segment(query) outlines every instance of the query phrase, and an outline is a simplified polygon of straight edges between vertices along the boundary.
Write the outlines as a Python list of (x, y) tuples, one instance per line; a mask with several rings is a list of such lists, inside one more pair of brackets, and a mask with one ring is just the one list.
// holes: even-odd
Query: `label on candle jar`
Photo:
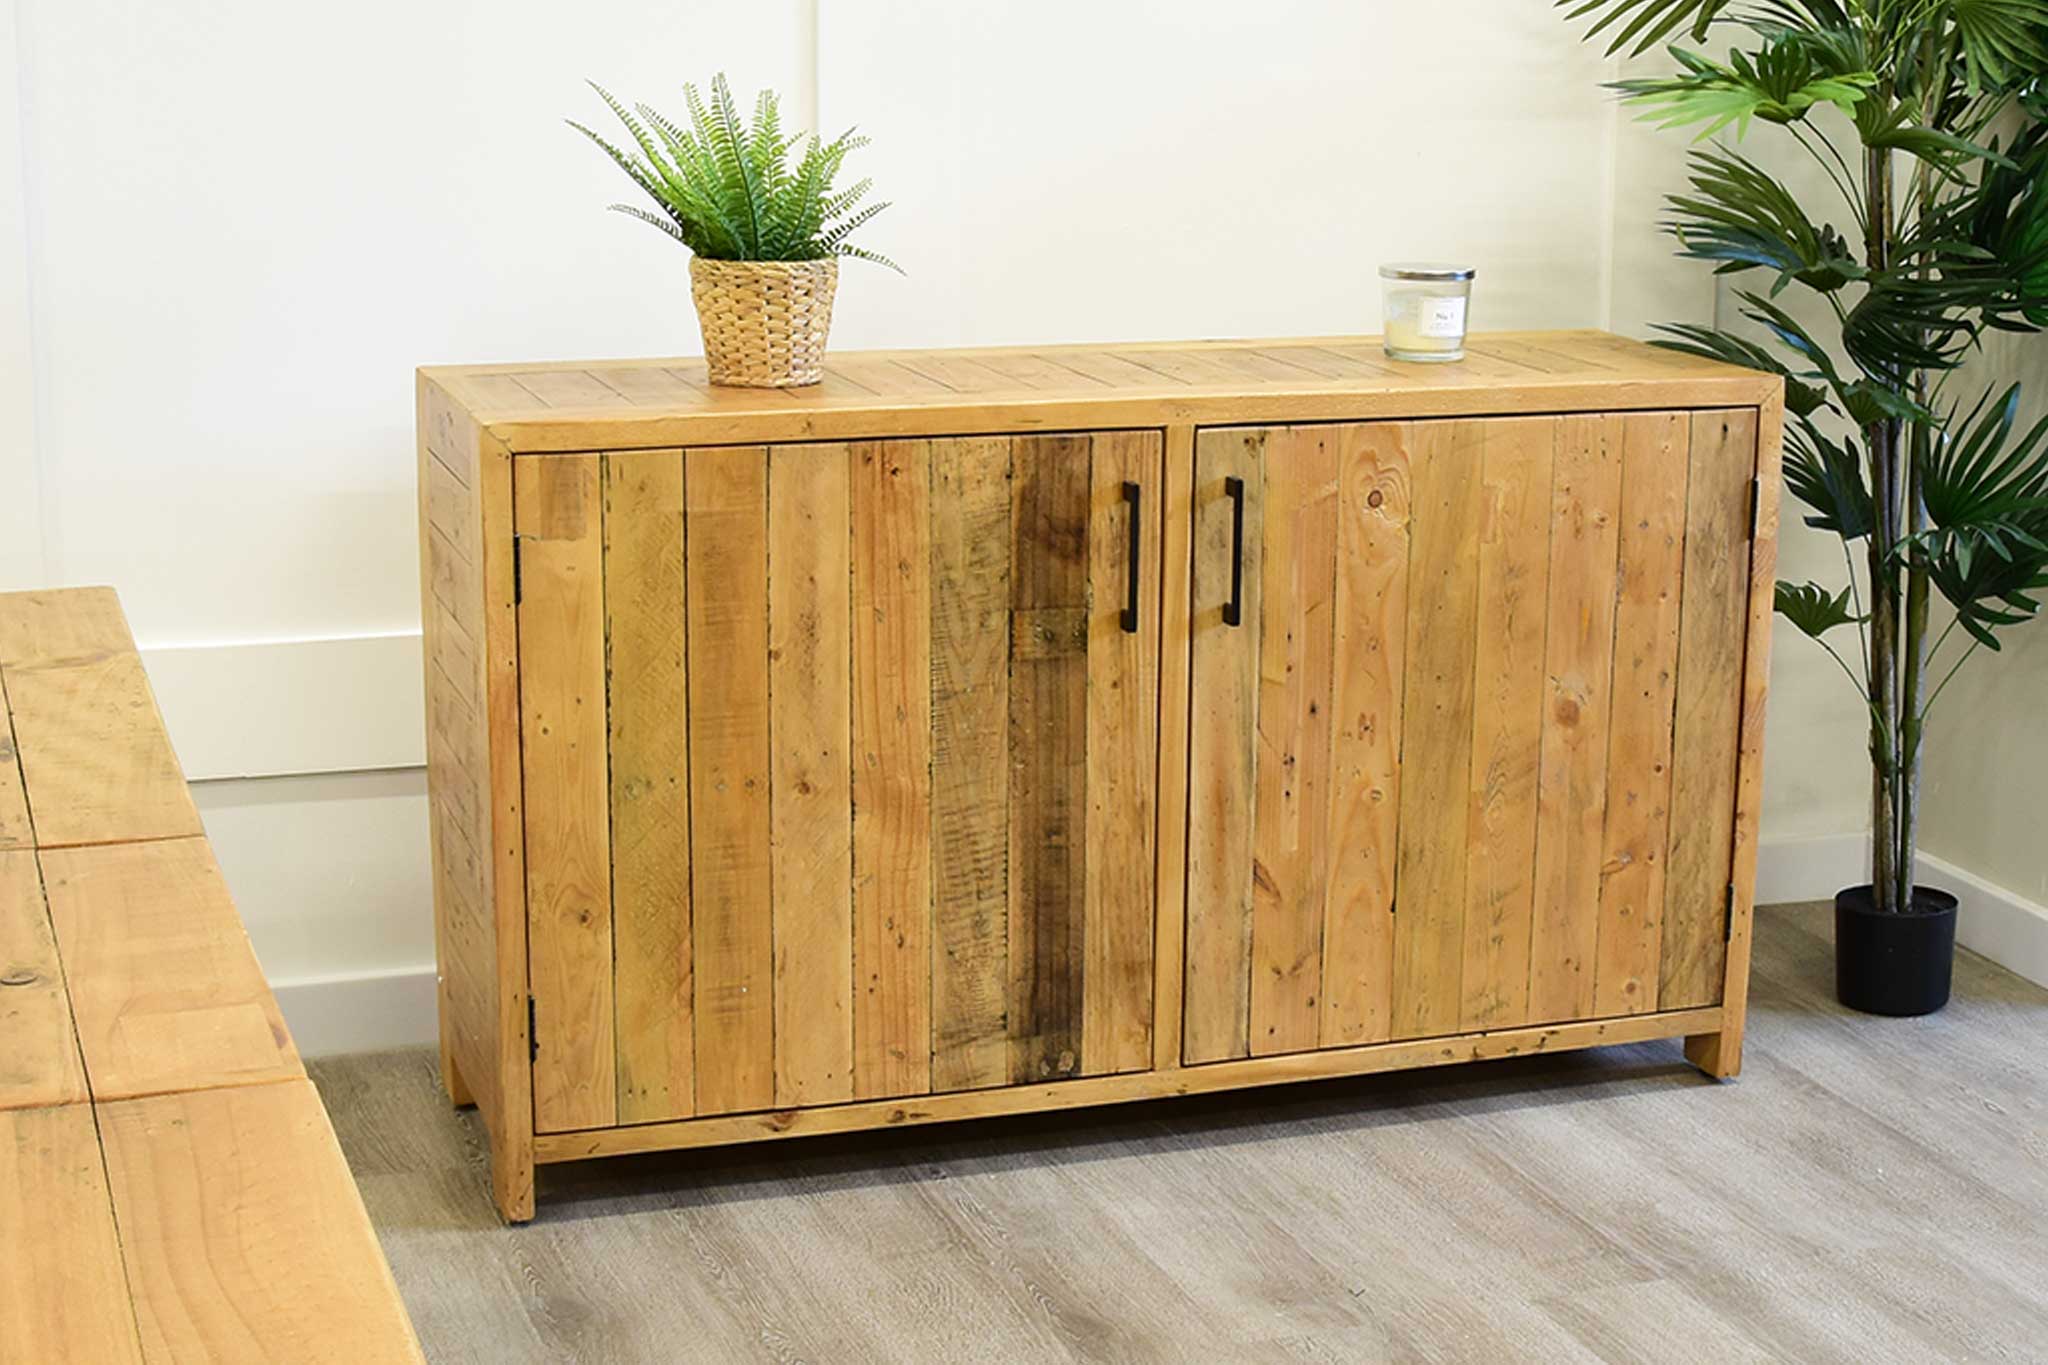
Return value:
[(1420, 302), (1418, 325), (1419, 332), (1423, 337), (1457, 339), (1464, 335), (1467, 299), (1460, 297), (1425, 297)]

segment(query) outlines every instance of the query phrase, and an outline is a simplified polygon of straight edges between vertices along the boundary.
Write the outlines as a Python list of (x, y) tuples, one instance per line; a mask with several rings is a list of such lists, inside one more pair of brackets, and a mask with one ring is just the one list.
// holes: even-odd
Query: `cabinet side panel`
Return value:
[(1402, 424), (1364, 424), (1343, 428), (1339, 456), (1338, 532), (1333, 660), (1330, 880), (1324, 935), (1322, 1046), (1378, 1042), (1389, 1037), (1403, 680), (1408, 594), (1410, 471)]
[(1314, 1048), (1319, 1042), (1323, 928), (1328, 877), (1330, 721), (1336, 549), (1337, 427), (1305, 426), (1274, 430), (1266, 442), (1264, 487), (1258, 505), (1263, 524), (1258, 681), (1257, 766), (1253, 849), (1250, 1050), (1256, 1056)]
[(925, 1093), (931, 1086), (931, 625), (929, 445), (924, 441), (860, 442), (852, 447), (854, 922), (854, 1094), (861, 1099)]
[(767, 451), (762, 447), (698, 448), (685, 452), (687, 617), (689, 710), (696, 1110), (703, 1115), (769, 1107), (773, 1102), (773, 982), (770, 862), (770, 749), (767, 552)]
[[(484, 532), (479, 488), (478, 434), (474, 424), (438, 386), (422, 377), (418, 382), (418, 434), (423, 642), (428, 784), (443, 1081), (457, 1100), (475, 1098), (490, 1124), (499, 1122), (497, 943), (493, 927), (494, 901), (484, 636), (485, 628), (481, 563), (461, 560), (464, 546), (476, 559)], [(467, 582), (476, 590), (465, 594), (451, 591), (450, 585)]]
[(932, 853), (934, 903), (932, 1088), (938, 1092), (1006, 1085), (1009, 1076), (1008, 999), (1009, 767), (1008, 746), (1011, 538), (1010, 441), (1006, 438), (972, 438), (931, 443)]
[[(1194, 503), (1192, 642), (1186, 953), (1183, 1056), (1189, 1064), (1248, 1056), (1253, 831), (1262, 540), (1258, 508), (1264, 432), (1208, 429), (1197, 433)], [(1235, 579), (1240, 590), (1240, 625), (1223, 619)], [(1229, 495), (1231, 479), (1242, 481), (1241, 501)], [(1243, 511), (1241, 545), (1234, 534), (1234, 518)]]
[(1528, 1017), (1534, 1023), (1589, 1017), (1593, 1013), (1600, 871), (1604, 825), (1615, 641), (1614, 630), (1622, 476), (1622, 417), (1577, 416), (1559, 419), (1553, 482), (1546, 674), (1539, 777)]
[[(1138, 1071), (1152, 1066), (1154, 865), (1159, 700), (1159, 589), (1162, 438), (1156, 431), (1102, 435), (1093, 438), (1087, 664), (1086, 836), (1090, 847), (1085, 876), (1082, 1060), (1086, 1074)], [(1124, 613), (1134, 571), (1138, 609), (1135, 632), (1124, 629)], [(1138, 502), (1127, 501), (1126, 486), (1137, 488)]]
[(1488, 422), (1419, 422), (1412, 427), (1411, 605), (1406, 650), (1392, 1015), (1393, 1037), (1409, 1038), (1456, 1032), (1461, 1009), (1463, 934), (1473, 717), (1482, 459)]
[(604, 456), (604, 569), (609, 709), (611, 846), (618, 1117), (625, 1124), (688, 1116), (694, 1112), (694, 1034), (691, 941), (688, 724), (684, 557), (684, 468), (680, 450), (658, 450)]
[(521, 545), (523, 590), (519, 606), (521, 749), (524, 773), (529, 971), (538, 1045), (532, 1064), (535, 1127), (544, 1132), (611, 1125), (617, 1114), (602, 502), (599, 456), (578, 455), (519, 460), (515, 467), (516, 523)]
[(1615, 668), (1594, 1009), (1601, 1018), (1656, 1009), (1670, 809), (1672, 727), (1679, 645), (1679, 589), (1682, 578), (1690, 419), (1685, 413), (1629, 415), (1625, 422), (1619, 589), (1615, 623)]
[(1092, 442), (1086, 437), (1028, 437), (1013, 443), (1012, 632), (1009, 906), (1011, 1077), (1013, 1083), (1036, 1082), (1080, 1074), (1087, 860), (1088, 591), (1087, 566)]
[(1744, 644), (1750, 600), (1750, 495), (1755, 466), (1757, 426), (1755, 409), (1701, 411), (1692, 415), (1672, 774), (1672, 823), (1660, 965), (1659, 1008), (1669, 1010), (1717, 1003), (1723, 988), (1744, 676)]
[(771, 827), (775, 954), (775, 1093), (778, 1107), (835, 1102), (852, 1099), (853, 998), (849, 452), (844, 445), (775, 446), (769, 454), (769, 684), (772, 734)]

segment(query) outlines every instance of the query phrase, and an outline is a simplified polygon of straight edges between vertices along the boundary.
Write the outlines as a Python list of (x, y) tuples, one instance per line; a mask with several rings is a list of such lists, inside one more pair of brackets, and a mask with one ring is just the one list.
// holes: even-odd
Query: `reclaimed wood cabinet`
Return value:
[(1589, 332), (1478, 337), (1461, 364), (1396, 365), (1366, 339), (835, 356), (814, 390), (719, 390), (691, 360), (422, 369), (418, 385), (430, 795), (445, 1084), (483, 1114), (504, 1216), (532, 1217), (534, 1165), (583, 1157), (980, 1116), (1671, 1036), (1714, 1076), (1740, 1067), (1782, 413), (1775, 379)]

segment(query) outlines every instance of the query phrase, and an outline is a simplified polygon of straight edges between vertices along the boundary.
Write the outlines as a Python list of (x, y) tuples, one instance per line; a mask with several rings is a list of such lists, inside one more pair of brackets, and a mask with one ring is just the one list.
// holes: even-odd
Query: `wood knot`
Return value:
[(1378, 489), (1374, 489), (1367, 494), (1366, 503), (1369, 508), (1378, 509), (1383, 505), (1385, 500), (1384, 493)]
[(0, 987), (23, 987), (36, 984), (40, 979), (39, 974), (32, 969), (24, 967), (8, 969), (4, 974), (0, 974)]

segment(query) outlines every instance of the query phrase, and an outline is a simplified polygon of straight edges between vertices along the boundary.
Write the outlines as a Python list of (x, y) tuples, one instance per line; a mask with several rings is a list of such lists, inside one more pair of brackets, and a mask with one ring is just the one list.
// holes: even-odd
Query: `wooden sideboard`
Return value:
[(810, 390), (714, 389), (695, 360), (422, 369), (418, 382), (422, 557), (444, 1077), (453, 1098), (481, 1107), (503, 1215), (531, 1218), (536, 1162), (989, 1115), (1674, 1036), (1709, 1075), (1738, 1070), (1744, 1014), (1777, 503), (1781, 394), (1777, 379), (1590, 332), (1478, 336), (1461, 364), (1397, 365), (1362, 338), (836, 355)]

